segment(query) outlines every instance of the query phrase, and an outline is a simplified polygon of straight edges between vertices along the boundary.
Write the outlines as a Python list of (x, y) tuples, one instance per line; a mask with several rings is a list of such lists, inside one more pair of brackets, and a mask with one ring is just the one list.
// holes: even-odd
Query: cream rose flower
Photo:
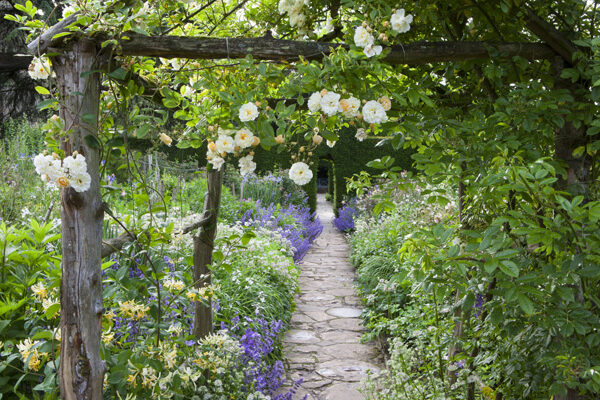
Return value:
[(308, 107), (311, 112), (316, 112), (320, 111), (321, 107), (321, 106), (320, 102), (322, 97), (320, 92), (315, 92), (309, 97), (308, 102)]
[(254, 136), (252, 132), (246, 128), (241, 128), (243, 129), (238, 130), (235, 135), (235, 145), (236, 145), (243, 149), (250, 147), (252, 145), (254, 138)]
[(382, 46), (378, 45), (372, 46), (374, 45), (369, 45), (364, 48), (364, 54), (369, 58), (381, 54), (382, 50)]
[(306, 184), (312, 180), (313, 174), (309, 167), (306, 163), (302, 162), (297, 162), (292, 165), (289, 171), (289, 176), (292, 181), (301, 186)]
[(334, 92), (328, 92), (321, 98), (320, 105), (322, 110), (326, 115), (331, 116), (337, 113), (339, 108), (339, 103), (340, 95)]
[(354, 36), (354, 41), (356, 45), (357, 46), (363, 48), (374, 43), (374, 37), (368, 31), (365, 27), (361, 26), (360, 26), (356, 28)]
[(358, 128), (355, 137), (358, 141), (362, 142), (363, 140), (367, 138), (367, 134), (365, 129), (363, 128)]
[(234, 148), (234, 141), (230, 136), (226, 135), (220, 135), (215, 143), (217, 152), (220, 154), (224, 152), (229, 153), (233, 152)]
[(240, 107), (239, 113), (239, 117), (240, 121), (244, 122), (251, 121), (255, 120), (258, 116), (258, 110), (257, 106), (253, 103), (250, 102), (245, 104)]
[(256, 164), (253, 160), (253, 156), (252, 155), (248, 155), (240, 158), (239, 161), (240, 172), (242, 176), (245, 176), (253, 172), (256, 168)]
[(398, 9), (391, 17), (390, 22), (393, 30), (402, 33), (408, 32), (410, 29), (410, 25), (413, 20), (413, 16), (409, 14), (410, 15), (405, 15), (405, 9)]
[(372, 123), (377, 124), (387, 121), (387, 116), (385, 111), (382, 105), (378, 101), (370, 100), (363, 106), (362, 113), (364, 121), (370, 124)]

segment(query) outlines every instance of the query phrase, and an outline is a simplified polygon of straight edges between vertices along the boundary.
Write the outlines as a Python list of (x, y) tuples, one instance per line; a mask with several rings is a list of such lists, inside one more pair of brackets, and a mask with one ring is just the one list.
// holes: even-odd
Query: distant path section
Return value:
[(308, 395), (308, 400), (356, 400), (364, 398), (358, 390), (361, 380), (367, 376), (367, 369), (374, 373), (379, 371), (381, 361), (374, 344), (360, 344), (360, 338), (364, 331), (360, 317), (361, 311), (360, 300), (354, 290), (354, 269), (349, 260), (350, 248), (344, 236), (332, 225), (333, 213), (331, 204), (325, 201), (324, 195), (318, 194), (317, 213), (324, 226), (323, 232), (314, 243), (301, 264), (300, 292), (296, 299), (297, 308), (291, 319), (291, 327), (284, 339), (284, 354), (289, 364), (288, 373), (290, 379), (294, 381), (302, 377), (305, 381), (293, 399), (301, 399), (304, 395)]

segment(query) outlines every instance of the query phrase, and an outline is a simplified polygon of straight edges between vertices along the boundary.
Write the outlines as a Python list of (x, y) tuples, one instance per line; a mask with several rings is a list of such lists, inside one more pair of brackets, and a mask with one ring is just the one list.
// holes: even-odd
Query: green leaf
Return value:
[(501, 260), (501, 261), (499, 265), (501, 271), (508, 275), (512, 277), (518, 277), (519, 275), (520, 268), (513, 261), (507, 260)]
[(497, 269), (499, 265), (499, 261), (495, 258), (489, 257), (491, 258), (486, 259), (486, 260), (484, 264), (484, 270), (489, 274), (491, 274)]
[(95, 135), (89, 134), (85, 136), (84, 135), (84, 140), (89, 147), (95, 149), (101, 149), (102, 145), (98, 138)]
[(51, 319), (52, 318), (57, 314), (60, 309), (60, 304), (53, 304), (47, 308), (44, 314), (44, 315), (47, 319)]
[(125, 80), (127, 76), (127, 71), (121, 67), (118, 68), (108, 74), (109, 77), (119, 80)]
[(519, 305), (521, 308), (525, 313), (525, 314), (529, 315), (533, 314), (534, 310), (534, 305), (532, 301), (524, 294), (520, 293), (518, 296), (518, 301)]
[(35, 89), (39, 94), (44, 95), (50, 95), (50, 91), (46, 88), (42, 86), (36, 86)]
[(59, 102), (55, 99), (47, 99), (41, 102), (36, 106), (38, 110), (44, 110), (52, 107)]
[(52, 40), (59, 39), (59, 38), (68, 36), (72, 35), (72, 32), (68, 31), (66, 32), (62, 32), (55, 34), (52, 38)]

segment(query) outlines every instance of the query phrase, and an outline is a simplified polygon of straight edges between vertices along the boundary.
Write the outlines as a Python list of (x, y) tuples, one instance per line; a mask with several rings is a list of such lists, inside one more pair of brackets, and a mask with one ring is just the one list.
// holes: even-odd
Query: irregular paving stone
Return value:
[(327, 314), (337, 317), (348, 318), (353, 318), (358, 317), (361, 315), (362, 311), (361, 309), (346, 307), (340, 307), (336, 308), (332, 308), (327, 310)]
[(338, 383), (331, 386), (322, 394), (322, 398), (329, 400), (363, 400), (364, 396), (359, 392), (360, 385), (355, 383)]
[(350, 359), (351, 360), (334, 360), (326, 362), (320, 364), (320, 366), (316, 371), (318, 374), (327, 378), (348, 382), (357, 382), (367, 377), (367, 371), (370, 371), (373, 375), (379, 373), (380, 369), (376, 366), (367, 362), (354, 360)]
[(311, 342), (313, 343), (319, 341), (319, 340), (312, 331), (306, 330), (292, 329), (285, 333), (285, 340), (292, 343), (307, 343)]
[(341, 329), (353, 331), (363, 331), (364, 329), (361, 323), (360, 319), (354, 318), (338, 318), (340, 319), (335, 319), (329, 322), (330, 326), (335, 329)]

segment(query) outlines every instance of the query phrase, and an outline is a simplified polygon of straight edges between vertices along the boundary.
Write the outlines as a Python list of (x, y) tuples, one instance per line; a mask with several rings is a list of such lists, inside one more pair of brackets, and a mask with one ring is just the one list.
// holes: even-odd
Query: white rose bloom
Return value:
[(327, 140), (326, 143), (328, 147), (333, 148), (335, 145), (337, 141), (335, 141)]
[(87, 172), (87, 166), (84, 155), (77, 154), (75, 158), (71, 156), (66, 157), (63, 161), (63, 167), (68, 171), (71, 176), (86, 172)]
[(404, 33), (410, 31), (410, 25), (413, 20), (413, 16), (409, 14), (410, 15), (405, 15), (405, 9), (399, 9), (392, 15), (390, 21), (392, 29), (400, 33)]
[(256, 163), (251, 160), (253, 160), (253, 156), (252, 155), (248, 155), (240, 158), (239, 161), (240, 172), (242, 176), (248, 175), (249, 174), (253, 172), (256, 168)]
[(36, 155), (33, 161), (37, 173), (41, 175), (47, 163), (46, 162), (46, 157), (44, 154), (40, 153), (41, 154)]
[(352, 118), (358, 116), (359, 112), (360, 104), (360, 100), (356, 98), (351, 96), (350, 98), (346, 99), (342, 99), (339, 104), (339, 111), (343, 112), (344, 116), (348, 118)]
[(320, 104), (322, 111), (329, 116), (335, 115), (338, 111), (339, 105), (340, 94), (332, 92), (327, 92), (321, 99)]
[(91, 176), (86, 172), (82, 172), (84, 173), (77, 174), (71, 177), (69, 181), (71, 186), (75, 191), (79, 192), (83, 192), (89, 189), (91, 182)]
[(246, 128), (241, 128), (243, 129), (238, 130), (235, 135), (235, 145), (239, 146), (242, 149), (247, 148), (251, 146), (254, 140), (254, 136), (252, 132)]
[(365, 122), (370, 123), (378, 124), (387, 121), (387, 116), (385, 111), (382, 105), (378, 101), (371, 100), (366, 103), (363, 107), (362, 111), (363, 117)]
[(215, 143), (217, 152), (220, 154), (224, 152), (229, 153), (233, 152), (234, 148), (234, 143), (233, 139), (229, 136), (225, 135), (220, 135)]
[(242, 106), (239, 111), (239, 119), (243, 122), (251, 121), (256, 119), (258, 116), (258, 111), (257, 106), (253, 103), (250, 102), (243, 105)]
[(290, 24), (290, 26), (294, 27), (296, 26), (301, 27), (305, 25), (306, 21), (306, 16), (302, 13), (291, 13), (289, 18)]
[(355, 137), (358, 141), (362, 142), (363, 140), (367, 138), (367, 134), (364, 128), (358, 128)]
[(42, 178), (42, 180), (47, 180), (51, 183), (56, 183), (57, 179), (64, 175), (64, 172), (61, 166), (61, 161), (56, 159), (51, 155), (46, 155), (40, 154), (34, 158), (34, 164), (36, 167), (36, 171)]
[(369, 58), (373, 57), (373, 56), (381, 54), (382, 50), (382, 46), (378, 45), (374, 46), (373, 45), (369, 45), (364, 48), (364, 54)]
[(320, 92), (315, 92), (309, 97), (308, 102), (308, 107), (311, 112), (316, 112), (320, 111), (321, 107), (321, 96)]
[(293, 9), (295, 2), (294, 0), (280, 0), (278, 7), (279, 12), (283, 14), (284, 13), (291, 11)]
[(363, 48), (374, 43), (374, 37), (369, 33), (365, 27), (359, 26), (356, 30), (354, 35), (354, 39), (356, 46)]
[(302, 162), (297, 162), (292, 165), (289, 171), (289, 175), (290, 179), (294, 181), (296, 184), (301, 186), (307, 184), (313, 178), (313, 174), (309, 167), (306, 163)]
[(222, 157), (218, 156), (213, 156), (209, 161), (215, 169), (220, 170), (225, 161)]
[(35, 80), (43, 80), (47, 79), (50, 75), (51, 71), (51, 66), (50, 62), (47, 58), (43, 57), (34, 57), (30, 64), (28, 68), (28, 72), (31, 78)]

